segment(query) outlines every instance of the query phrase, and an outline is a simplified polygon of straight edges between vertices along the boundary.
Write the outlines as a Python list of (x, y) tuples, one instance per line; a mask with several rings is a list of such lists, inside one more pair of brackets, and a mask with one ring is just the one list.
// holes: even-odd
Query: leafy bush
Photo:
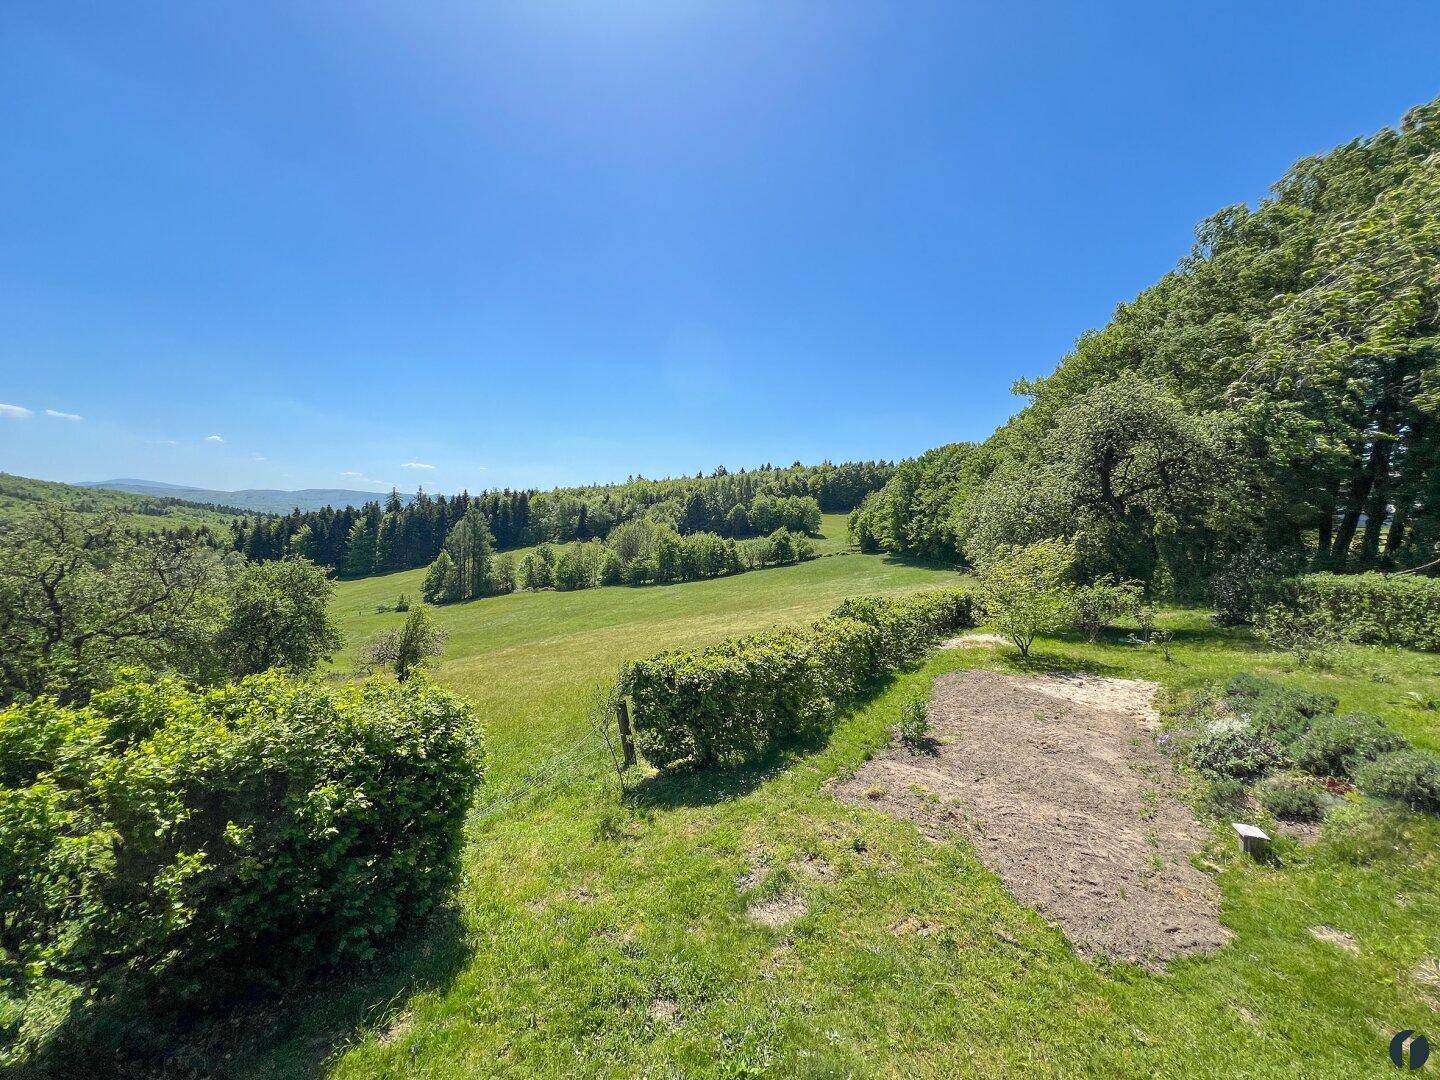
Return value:
[(1252, 547), (1239, 552), (1224, 568), (1212, 576), (1208, 586), (1216, 620), (1223, 625), (1239, 625), (1249, 623), (1260, 613), (1279, 599), (1284, 590), (1284, 581), (1294, 569), (1293, 560), (1280, 553), (1268, 551), (1262, 547)]
[(1368, 794), (1401, 802), (1413, 809), (1431, 812), (1440, 812), (1440, 760), (1434, 755), (1423, 751), (1406, 749), (1386, 753), (1356, 769), (1356, 780), (1359, 787)]
[(939, 639), (955, 629), (974, 624), (973, 600), (969, 593), (958, 589), (941, 589), (901, 598), (865, 597), (847, 599), (831, 612), (831, 618), (852, 618), (876, 627), (879, 632), (880, 665), (885, 671), (904, 667), (919, 661)]
[(481, 747), (475, 714), (461, 699), (429, 686), (373, 683), (328, 687), (271, 673), (205, 692), (170, 679), (150, 681), (131, 670), (84, 708), (66, 709), (44, 699), (0, 712), (0, 973), (22, 997), (61, 993), (95, 1003), (129, 1003), (145, 1013), (284, 980), (322, 966), (371, 955), (379, 939), (429, 913), (455, 883), (464, 817), (481, 774)]
[(1092, 643), (1097, 639), (1101, 630), (1120, 618), (1137, 614), (1142, 604), (1143, 586), (1139, 581), (1118, 581), (1113, 576), (1107, 575), (1092, 583), (1075, 589), (1073, 595), (1075, 624)]
[(1225, 695), (1236, 703), (1248, 700), (1253, 702), (1269, 698), (1310, 718), (1333, 713), (1338, 705), (1338, 699), (1331, 695), (1294, 689), (1276, 681), (1242, 673), (1231, 677), (1224, 685)]
[(1345, 640), (1340, 627), (1329, 612), (1312, 609), (1301, 609), (1284, 604), (1276, 604), (1268, 608), (1256, 618), (1255, 633), (1271, 648), (1291, 653), (1301, 664), (1324, 668), (1334, 665), (1339, 645)]
[(1191, 749), (1191, 762), (1197, 770), (1210, 777), (1249, 780), (1268, 772), (1284, 759), (1280, 747), (1271, 739), (1258, 733), (1243, 719), (1225, 718), (1211, 722)]
[(839, 710), (883, 674), (918, 660), (939, 638), (971, 623), (971, 598), (960, 590), (940, 590), (901, 599), (859, 598), (845, 602), (829, 616), (808, 626), (786, 627), (727, 640), (706, 649), (668, 652), (631, 664), (622, 675), (619, 690), (633, 698), (632, 721), (639, 750), (661, 769), (687, 759), (698, 765), (751, 758), (779, 740), (821, 729)]
[(1406, 741), (1377, 717), (1363, 713), (1348, 713), (1343, 715), (1317, 718), (1294, 748), (1295, 763), (1306, 771), (1319, 776), (1351, 776), (1359, 766), (1382, 755), (1406, 747)]
[(894, 728), (894, 735), (897, 740), (912, 751), (926, 748), (931, 742), (931, 725), (929, 717), (929, 701), (924, 697), (916, 697), (906, 701), (902, 706), (899, 718)]
[(1289, 688), (1280, 683), (1246, 674), (1239, 674), (1227, 681), (1224, 688), (1226, 697), (1234, 710), (1248, 719), (1257, 732), (1270, 738), (1285, 747), (1292, 745), (1308, 731), (1314, 717), (1333, 713), (1339, 701), (1332, 696)]
[(1256, 794), (1261, 805), (1277, 818), (1301, 821), (1316, 821), (1322, 816), (1326, 801), (1321, 787), (1310, 777), (1293, 774), (1280, 774), (1269, 778), (1259, 785)]
[(1290, 610), (1314, 614), (1327, 620), (1348, 641), (1366, 644), (1394, 645), (1430, 651), (1440, 651), (1440, 580), (1409, 575), (1400, 576), (1367, 573), (1352, 575), (1318, 574), (1303, 575), (1288, 582), (1283, 604)]

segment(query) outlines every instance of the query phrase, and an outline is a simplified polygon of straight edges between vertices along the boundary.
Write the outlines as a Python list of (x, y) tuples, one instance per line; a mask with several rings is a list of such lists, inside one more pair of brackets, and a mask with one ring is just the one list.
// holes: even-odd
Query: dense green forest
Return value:
[(889, 479), (894, 468), (886, 462), (859, 462), (728, 471), (721, 467), (708, 476), (657, 480), (633, 477), (625, 483), (540, 491), (510, 489), (444, 497), (420, 492), (406, 504), (396, 492), (383, 502), (252, 520), (236, 527), (235, 548), (253, 560), (271, 560), (295, 554), (353, 577), (427, 566), (437, 558), (449, 530), (473, 509), (482, 515), (494, 546), (500, 551), (538, 544), (605, 539), (617, 525), (643, 518), (683, 534), (706, 532), (733, 539), (768, 535), (781, 528), (801, 534), (818, 532), (821, 512), (848, 512)]
[(1194, 248), (1173, 271), (1116, 312), (1105, 328), (1084, 335), (1051, 375), (1015, 386), (1031, 403), (983, 444), (946, 446), (900, 465), (889, 483), (852, 515), (853, 536), (865, 548), (978, 562), (999, 548), (1055, 536), (1074, 539), (1083, 577), (1113, 572), (1180, 595), (1192, 594), (1218, 571), (1245, 558), (1340, 571), (1413, 568), (1435, 561), (1440, 524), (1440, 102), (1409, 112), (1398, 127), (1298, 162), (1256, 207), (1227, 206), (1200, 224)]

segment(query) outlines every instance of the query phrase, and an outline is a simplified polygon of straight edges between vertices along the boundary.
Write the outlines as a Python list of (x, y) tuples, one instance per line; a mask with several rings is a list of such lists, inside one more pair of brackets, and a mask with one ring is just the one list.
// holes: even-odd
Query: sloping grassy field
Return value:
[[(1440, 1033), (1439, 989), (1424, 982), (1421, 960), (1440, 954), (1440, 827), (1414, 818), (1345, 843), (1286, 849), (1278, 866), (1247, 863), (1219, 835), (1207, 859), (1221, 883), (1232, 944), (1213, 956), (1176, 962), (1165, 976), (1080, 960), (1057, 931), (1013, 899), (963, 842), (931, 844), (908, 825), (832, 800), (825, 785), (884, 744), (900, 702), (942, 673), (967, 666), (1021, 667), (1009, 650), (950, 650), (890, 684), (839, 724), (826, 745), (793, 749), (753, 768), (645, 784), (622, 806), (604, 749), (585, 720), (591, 696), (625, 659), (823, 613), (846, 595), (914, 590), (953, 581), (955, 575), (859, 555), (847, 555), (690, 585), (511, 595), (437, 611), (451, 638), (434, 677), (474, 699), (485, 718), (493, 767), (472, 820), (456, 919), (391, 952), (370, 970), (286, 1000), (265, 1018), (174, 1064), (240, 1076), (438, 1077), (503, 1076), (1389, 1076), (1389, 1035), (1405, 1027)], [(1040, 641), (1031, 665), (1150, 677), (1175, 688), (1246, 669), (1339, 693), (1343, 708), (1371, 708), (1421, 744), (1440, 749), (1440, 724), (1405, 693), (1435, 687), (1440, 657), (1352, 648), (1334, 674), (1296, 673), (1241, 632), (1215, 630), (1200, 612), (1169, 612), (1163, 621), (1177, 632), (1173, 663), (1116, 635), (1093, 647), (1073, 639)], [(352, 644), (403, 617), (374, 607), (418, 590), (419, 571), (342, 585), (336, 604)], [(747, 904), (783, 891), (800, 894), (807, 910), (790, 925), (771, 929), (746, 918)], [(1358, 954), (1315, 939), (1307, 929), (1322, 924), (1355, 935)]]

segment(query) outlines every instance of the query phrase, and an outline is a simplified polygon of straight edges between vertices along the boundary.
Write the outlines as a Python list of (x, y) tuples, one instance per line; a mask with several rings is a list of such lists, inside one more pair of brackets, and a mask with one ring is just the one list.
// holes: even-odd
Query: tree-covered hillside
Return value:
[(1016, 385), (1031, 403), (982, 446), (950, 446), (901, 465), (890, 483), (853, 515), (853, 530), (860, 543), (904, 553), (980, 560), (999, 547), (1054, 536), (1074, 538), (1085, 574), (1113, 572), (1184, 592), (1242, 553), (1262, 549), (1276, 560), (1339, 570), (1414, 567), (1436, 559), (1440, 526), (1440, 101), (1413, 109), (1398, 127), (1298, 162), (1257, 206), (1229, 206), (1199, 224), (1196, 244), (1173, 271), (1116, 312), (1106, 327), (1083, 336), (1050, 376)]
[(140, 479), (125, 478), (86, 483), (79, 486), (231, 507), (252, 513), (283, 514), (295, 510), (317, 510), (327, 506), (361, 505), (377, 497), (375, 493), (343, 488), (311, 488), (292, 490), (257, 488), (222, 490), (172, 484)]
[(0, 472), (0, 525), (29, 515), (43, 505), (57, 506), (83, 513), (115, 512), (127, 527), (145, 531), (211, 530), (217, 537), (227, 537), (230, 525), (247, 513), (239, 508), (195, 503), (175, 498), (137, 495), (22, 477)]
[(545, 491), (504, 489), (445, 497), (421, 492), (407, 502), (393, 491), (387, 500), (253, 521), (236, 530), (236, 548), (252, 559), (265, 560), (298, 554), (352, 577), (427, 566), (436, 558), (450, 528), (473, 508), (482, 515), (496, 549), (505, 550), (531, 545), (606, 538), (616, 526), (642, 517), (685, 534), (708, 532), (731, 538), (767, 535), (779, 527), (802, 533), (817, 532), (821, 513), (848, 512), (889, 479), (894, 469), (888, 462), (858, 462), (733, 471), (721, 467), (707, 476), (654, 480), (633, 477), (624, 484), (586, 486)]

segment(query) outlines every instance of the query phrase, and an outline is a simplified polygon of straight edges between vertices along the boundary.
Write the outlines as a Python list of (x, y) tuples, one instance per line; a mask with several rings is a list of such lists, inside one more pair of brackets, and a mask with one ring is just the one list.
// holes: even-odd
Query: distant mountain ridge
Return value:
[[(83, 483), (76, 486), (234, 507), (259, 513), (284, 514), (296, 508), (307, 511), (322, 509), (327, 506), (342, 508), (348, 505), (358, 507), (368, 502), (386, 499), (387, 493), (360, 490), (315, 488), (293, 490), (267, 489), (217, 490), (132, 478), (123, 478)], [(401, 495), (402, 501), (408, 502), (413, 496)]]

